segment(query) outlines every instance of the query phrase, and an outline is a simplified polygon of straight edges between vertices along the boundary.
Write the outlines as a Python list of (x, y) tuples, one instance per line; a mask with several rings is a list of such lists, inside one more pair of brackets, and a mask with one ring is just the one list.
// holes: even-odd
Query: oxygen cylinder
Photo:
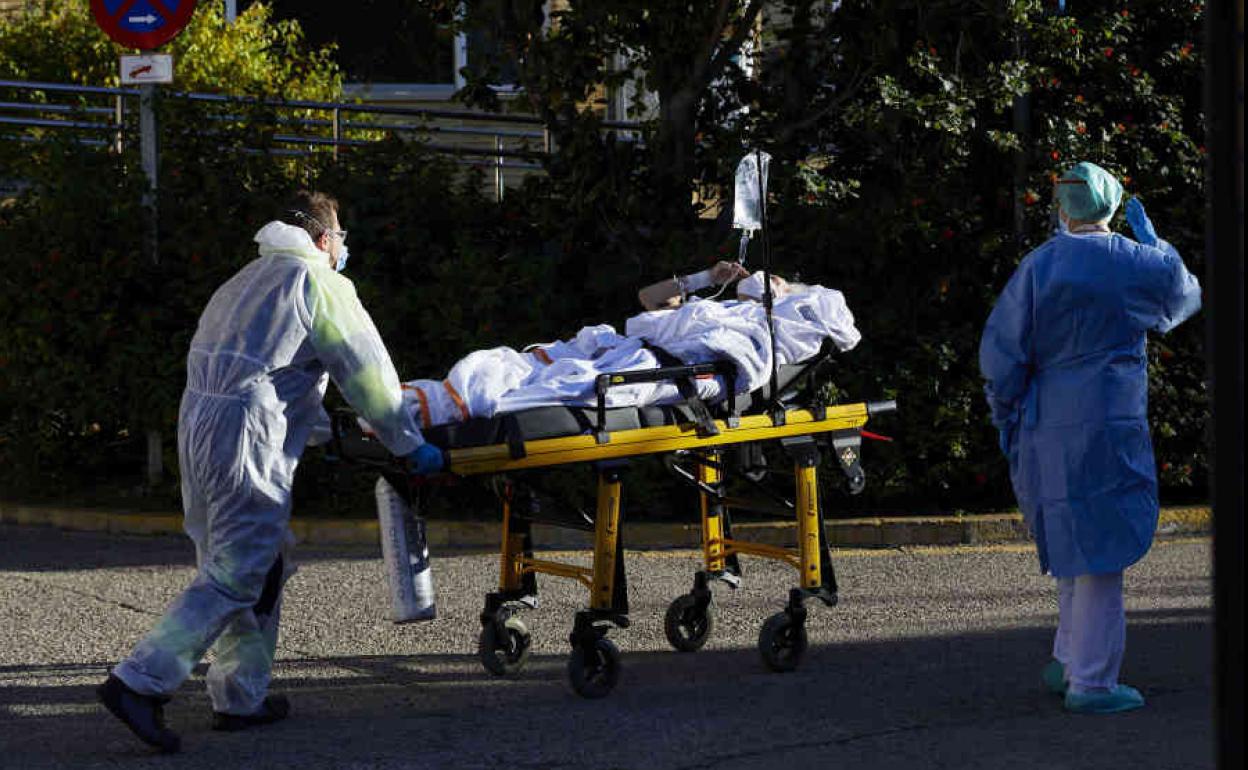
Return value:
[(375, 489), (381, 543), (390, 591), (393, 622), (398, 623), (431, 620), (436, 616), (435, 598), (426, 537), (426, 521), (418, 516), (387, 480), (379, 477)]

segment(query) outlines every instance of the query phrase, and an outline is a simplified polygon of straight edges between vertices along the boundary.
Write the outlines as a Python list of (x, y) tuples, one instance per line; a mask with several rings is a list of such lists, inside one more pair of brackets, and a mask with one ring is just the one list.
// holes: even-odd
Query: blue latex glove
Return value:
[(446, 463), (443, 451), (438, 447), (430, 443), (424, 443), (405, 458), (410, 473), (421, 475), (427, 475), (435, 473), (443, 469)]
[(1136, 240), (1144, 245), (1156, 246), (1159, 239), (1152, 223), (1145, 212), (1144, 208), (1138, 197), (1133, 197), (1127, 201), (1124, 211), (1126, 220), (1131, 227)]

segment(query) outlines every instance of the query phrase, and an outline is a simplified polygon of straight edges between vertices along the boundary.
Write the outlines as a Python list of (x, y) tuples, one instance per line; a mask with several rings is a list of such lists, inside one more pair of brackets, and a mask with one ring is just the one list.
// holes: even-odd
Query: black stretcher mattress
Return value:
[[(592, 434), (597, 428), (597, 407), (546, 406), (485, 418), (472, 418), (464, 422), (431, 427), (421, 432), (428, 441), (445, 449), (453, 449), (503, 444), (518, 437), (524, 441)], [(605, 410), (606, 430), (610, 432), (695, 422), (690, 408), (680, 403), (671, 405), (609, 408)], [(820, 356), (812, 360), (780, 366), (777, 375), (778, 390), (782, 393), (814, 364), (821, 360)], [(769, 383), (753, 393), (737, 395), (735, 406), (739, 414), (747, 414), (769, 402)], [(720, 417), (727, 416), (727, 399), (710, 406), (713, 415)]]

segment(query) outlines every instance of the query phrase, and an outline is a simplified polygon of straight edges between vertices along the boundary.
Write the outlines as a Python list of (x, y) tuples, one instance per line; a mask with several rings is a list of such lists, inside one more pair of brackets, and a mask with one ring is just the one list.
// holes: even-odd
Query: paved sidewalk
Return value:
[[(890, 547), (913, 545), (974, 545), (1025, 541), (1030, 538), (1020, 513), (978, 515), (870, 517), (833, 520), (825, 524), (830, 543), (837, 546)], [(155, 514), (8, 504), (0, 501), (0, 524), (52, 526), (64, 530), (139, 535), (181, 534), (182, 514)], [(290, 525), (300, 543), (314, 545), (366, 545), (379, 543), (378, 524), (375, 519), (302, 519), (296, 514)], [(429, 521), (429, 540), (431, 548), (495, 549), (501, 537), (497, 521), (458, 521), (435, 519)], [(639, 549), (700, 547), (699, 523), (626, 522), (623, 531), (626, 547)], [(1209, 507), (1165, 507), (1161, 512), (1158, 535), (1194, 535), (1211, 533), (1212, 517)], [(789, 546), (797, 541), (794, 521), (734, 524), (734, 534), (750, 541)], [(536, 524), (534, 531), (535, 544), (544, 548), (587, 548), (593, 544), (590, 533)]]

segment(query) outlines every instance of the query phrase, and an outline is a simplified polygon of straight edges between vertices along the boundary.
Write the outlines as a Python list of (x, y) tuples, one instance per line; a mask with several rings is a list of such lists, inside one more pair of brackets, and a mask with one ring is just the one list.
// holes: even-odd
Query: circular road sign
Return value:
[(124, 46), (144, 50), (154, 50), (177, 35), (189, 21), (196, 5), (195, 0), (91, 0), (90, 5), (97, 23), (110, 38)]

